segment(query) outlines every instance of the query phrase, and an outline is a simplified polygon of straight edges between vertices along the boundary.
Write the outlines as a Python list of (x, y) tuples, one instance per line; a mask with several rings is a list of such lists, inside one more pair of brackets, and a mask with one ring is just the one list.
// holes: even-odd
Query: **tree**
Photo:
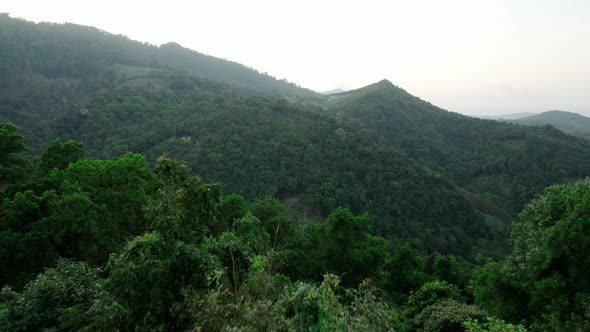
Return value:
[(462, 303), (452, 299), (443, 299), (424, 308), (415, 318), (415, 323), (419, 331), (430, 332), (446, 332), (465, 331), (463, 322), (469, 319), (477, 319), (482, 320), (487, 317), (487, 313), (476, 306)]
[(45, 267), (51, 265), (59, 256), (82, 260), (95, 264), (104, 264), (111, 252), (118, 251), (129, 237), (137, 235), (146, 230), (143, 208), (148, 200), (148, 192), (154, 188), (154, 180), (142, 155), (127, 154), (121, 157), (106, 160), (84, 159), (68, 164), (65, 169), (54, 168), (43, 179), (30, 186), (35, 189), (18, 192), (3, 200), (4, 214), (0, 227), (0, 253), (6, 258), (0, 269), (0, 283), (21, 286), (33, 277)]
[(337, 208), (322, 224), (311, 224), (306, 227), (298, 249), (291, 251), (296, 256), (290, 263), (304, 266), (290, 267), (293, 272), (298, 271), (306, 278), (317, 280), (325, 273), (331, 273), (341, 276), (342, 284), (348, 286), (357, 285), (366, 278), (376, 278), (381, 272), (386, 260), (389, 243), (381, 237), (370, 235), (367, 215), (353, 216), (351, 212), (344, 208)]
[(423, 272), (421, 270), (421, 260), (416, 250), (412, 249), (410, 245), (406, 243), (396, 243), (393, 247), (393, 252), (386, 264), (384, 269), (387, 273), (387, 276), (383, 286), (387, 290), (391, 292), (396, 292), (402, 294), (406, 294), (413, 290), (417, 290), (423, 284), (428, 280), (428, 276)]
[(517, 220), (513, 224), (512, 238), (514, 250), (507, 260), (509, 277), (517, 279), (520, 287), (528, 294), (530, 300), (529, 307), (533, 320), (532, 327), (541, 329), (572, 330), (583, 326), (589, 327), (588, 307), (590, 303), (590, 264), (586, 264), (590, 258), (590, 185), (590, 178), (573, 184), (552, 186), (546, 189), (544, 195), (527, 204)]
[(155, 166), (154, 171), (158, 179), (157, 195), (149, 202), (147, 212), (151, 225), (152, 232), (137, 237), (128, 243), (119, 254), (112, 254), (107, 265), (108, 276), (105, 286), (114, 299), (124, 307), (127, 313), (123, 329), (139, 328), (143, 329), (184, 329), (187, 325), (183, 293), (188, 289), (198, 290), (208, 286), (208, 278), (217, 266), (218, 260), (199, 247), (209, 227), (213, 224), (218, 213), (216, 208), (219, 201), (220, 189), (218, 185), (206, 183), (199, 178), (190, 175), (190, 170), (183, 163), (161, 158)]
[(154, 172), (158, 178), (159, 186), (156, 197), (150, 201), (147, 210), (148, 217), (151, 221), (151, 228), (158, 231), (164, 236), (189, 242), (199, 241), (206, 235), (208, 228), (214, 224), (218, 213), (217, 208), (221, 194), (221, 189), (219, 185), (214, 183), (206, 183), (199, 177), (190, 175), (190, 169), (182, 162), (175, 161), (165, 158), (160, 158), (154, 168)]
[(268, 234), (260, 221), (249, 212), (242, 218), (235, 220), (231, 229), (216, 237), (210, 237), (205, 241), (203, 246), (208, 252), (213, 254), (219, 258), (225, 269), (234, 292), (238, 291), (246, 277), (250, 266), (254, 259), (259, 255), (264, 255), (270, 248), (270, 238)]
[(410, 295), (408, 299), (408, 307), (413, 313), (418, 313), (428, 306), (432, 305), (443, 299), (448, 299), (459, 300), (461, 299), (459, 291), (456, 286), (449, 284), (445, 281), (433, 280), (435, 281), (428, 282), (421, 286), (419, 290), (410, 292)]
[(16, 292), (7, 287), (2, 290), (2, 304), (6, 304), (8, 309), (3, 322), (0, 318), (0, 329), (7, 331), (73, 330), (78, 330), (84, 327), (87, 322), (80, 322), (79, 313), (83, 313), (91, 307), (100, 297), (99, 269), (90, 267), (86, 263), (60, 259), (54, 268), (50, 268), (38, 275), (35, 279), (28, 283), (22, 292)]
[(241, 218), (246, 214), (247, 209), (245, 200), (243, 196), (234, 194), (222, 197), (217, 209), (218, 209), (219, 213), (216, 223), (211, 227), (212, 232), (214, 235), (218, 235), (232, 227), (234, 220)]
[(6, 181), (10, 181), (19, 176), (19, 171), (23, 164), (22, 160), (16, 155), (25, 150), (24, 137), (17, 133), (15, 126), (9, 123), (0, 122), (0, 188), (4, 185)]
[(573, 184), (552, 186), (546, 189), (544, 194), (528, 203), (513, 224), (512, 239), (514, 246), (513, 253), (500, 263), (491, 262), (474, 272), (470, 285), (476, 303), (501, 318), (514, 322), (525, 319), (532, 330), (548, 330), (571, 331), (590, 329), (588, 310), (590, 299), (590, 282), (587, 277), (590, 273), (590, 265), (583, 263), (588, 261), (590, 248), (590, 178)]
[(287, 215), (287, 210), (284, 204), (274, 197), (267, 196), (263, 199), (256, 199), (249, 207), (249, 209), (253, 215), (257, 217), (263, 224), (266, 230), (271, 237), (271, 245), (274, 247), (283, 247), (293, 234), (292, 224)]
[(139, 327), (143, 329), (182, 329), (188, 322), (183, 320), (184, 314), (183, 289), (203, 289), (208, 285), (207, 278), (215, 266), (215, 259), (210, 255), (205, 253), (194, 245), (168, 238), (156, 231), (137, 237), (128, 243), (120, 253), (112, 255), (107, 265), (108, 277), (105, 284), (105, 288), (114, 299), (123, 307), (126, 312), (123, 329), (131, 329)]
[(69, 164), (77, 161), (84, 156), (84, 147), (83, 143), (72, 140), (63, 143), (60, 138), (56, 138), (50, 143), (45, 151), (40, 158), (40, 166), (46, 173), (55, 168), (59, 169), (63, 169), (67, 168)]
[(475, 304), (486, 310), (490, 314), (501, 318), (511, 322), (518, 322), (529, 315), (528, 305), (529, 299), (527, 294), (517, 281), (510, 277), (506, 264), (490, 261), (485, 265), (474, 270), (468, 284), (468, 288), (473, 296)]

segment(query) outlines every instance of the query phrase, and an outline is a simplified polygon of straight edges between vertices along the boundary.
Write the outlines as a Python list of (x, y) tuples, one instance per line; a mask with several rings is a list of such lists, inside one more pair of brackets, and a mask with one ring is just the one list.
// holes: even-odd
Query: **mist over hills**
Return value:
[(0, 257), (0, 330), (5, 331), (229, 331), (527, 331), (589, 331), (588, 300), (590, 296), (588, 255), (590, 246), (590, 141), (564, 133), (580, 134), (588, 119), (576, 114), (554, 111), (516, 120), (529, 125), (469, 117), (437, 107), (385, 79), (359, 89), (320, 94), (232, 62), (198, 53), (173, 43), (155, 47), (89, 27), (70, 24), (31, 23), (0, 14)]
[(345, 90), (338, 88), (339, 89), (335, 89), (327, 91), (322, 92), (323, 95), (329, 95), (341, 93), (345, 92)]
[[(131, 40), (124, 36), (111, 34), (96, 28), (71, 24), (35, 23), (13, 18), (5, 14), (0, 14), (0, 22), (5, 30), (2, 36), (2, 43), (13, 45), (11, 49), (5, 49), (2, 55), (6, 60), (0, 70), (8, 78), (11, 72), (25, 73), (33, 71), (40, 73), (50, 78), (67, 76), (81, 79), (88, 74), (97, 74), (106, 66), (113, 64), (175, 68), (204, 78), (208, 78), (232, 84), (236, 87), (265, 95), (314, 96), (318, 93), (297, 86), (284, 80), (280, 80), (237, 63), (207, 55), (185, 48), (173, 42), (158, 46)], [(50, 50), (58, 50), (65, 53), (55, 53)], [(66, 59), (59, 56), (67, 54)], [(13, 67), (7, 67), (8, 62)], [(12, 82), (8, 79), (4, 82)]]
[(550, 125), (561, 130), (566, 133), (572, 135), (585, 138), (590, 138), (590, 118), (577, 113), (554, 110), (516, 119), (510, 121), (514, 123), (532, 126), (539, 126)]
[(375, 232), (388, 238), (405, 239), (424, 249), (465, 254), (473, 246), (492, 254), (503, 252), (510, 219), (520, 210), (523, 204), (549, 184), (578, 179), (590, 173), (590, 147), (588, 143), (547, 128), (531, 128), (468, 117), (441, 109), (384, 80), (360, 89), (324, 96), (257, 72), (239, 64), (200, 54), (172, 43), (157, 47), (136, 42), (92, 28), (68, 24), (31, 23), (3, 15), (0, 20), (4, 34), (0, 35), (3, 62), (0, 71), (3, 75), (0, 119), (17, 124), (26, 137), (31, 152), (39, 152), (54, 137), (83, 141), (90, 155), (100, 157), (116, 156), (129, 151), (144, 153), (151, 162), (164, 155), (187, 161), (197, 175), (224, 182), (227, 192), (240, 193), (250, 199), (274, 194), (297, 203), (294, 209), (299, 218), (308, 210), (320, 217), (339, 206), (351, 208), (355, 213), (368, 212)]
[(535, 115), (535, 113), (527, 112), (523, 112), (519, 113), (515, 113), (498, 115), (484, 115), (478, 116), (474, 115), (473, 117), (476, 117), (484, 119), (489, 119), (498, 120), (502, 119), (511, 120), (515, 120), (521, 118)]

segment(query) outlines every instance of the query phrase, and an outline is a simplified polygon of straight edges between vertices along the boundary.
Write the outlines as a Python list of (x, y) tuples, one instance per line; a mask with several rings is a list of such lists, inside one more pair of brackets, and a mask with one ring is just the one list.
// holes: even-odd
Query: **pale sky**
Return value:
[(539, 112), (558, 109), (590, 115), (590, 0), (505, 0), (321, 1), (241, 0), (185, 1), (173, 0), (163, 1), (1, 0), (0, 11), (32, 21), (68, 22), (92, 26), (133, 39), (158, 45), (172, 41), (200, 52), (235, 61), (317, 91), (357, 88), (385, 78), (411, 93), (446, 109), (466, 114), (501, 114), (519, 112)]

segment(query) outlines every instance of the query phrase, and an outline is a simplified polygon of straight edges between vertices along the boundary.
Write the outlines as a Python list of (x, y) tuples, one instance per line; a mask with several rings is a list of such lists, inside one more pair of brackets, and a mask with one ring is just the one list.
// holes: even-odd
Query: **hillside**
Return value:
[[(152, 166), (160, 155), (185, 160), (195, 173), (207, 179), (225, 183), (227, 192), (240, 193), (250, 200), (268, 195), (278, 196), (289, 204), (296, 217), (302, 222), (321, 218), (341, 205), (357, 213), (368, 212), (373, 232), (392, 240), (405, 240), (426, 251), (450, 252), (468, 256), (475, 250), (496, 256), (505, 253), (509, 222), (527, 200), (540, 192), (545, 185), (575, 180), (590, 173), (590, 144), (549, 128), (533, 128), (471, 118), (442, 110), (385, 81), (356, 90), (306, 99), (270, 95), (256, 86), (244, 87), (227, 79), (243, 67), (217, 59), (203, 76), (198, 75), (197, 54), (176, 45), (156, 47), (139, 43), (92, 28), (73, 25), (35, 24), (2, 16), (0, 51), (5, 59), (0, 69), (8, 79), (2, 82), (0, 120), (14, 122), (24, 134), (30, 153), (40, 153), (54, 137), (83, 141), (90, 157), (113, 157), (130, 151), (145, 154)], [(165, 52), (182, 55), (165, 64), (156, 57), (174, 58)], [(306, 91), (296, 88), (300, 96)]]
[(449, 177), (466, 191), (466, 196), (488, 213), (504, 219), (510, 219), (503, 215), (514, 216), (522, 207), (524, 203), (550, 184), (582, 178), (590, 173), (590, 143), (564, 134), (554, 128), (528, 127), (488, 120), (478, 119), (443, 110), (410, 94), (388, 81), (384, 80), (360, 89), (330, 96), (324, 107), (324, 112), (338, 118), (354, 118), (371, 132), (374, 141), (380, 144), (396, 147), (420, 164)]
[[(260, 73), (236, 63), (200, 54), (174, 43), (155, 47), (89, 27), (69, 24), (35, 24), (0, 14), (0, 289), (0, 331), (357, 331), (502, 332), (590, 331), (590, 141), (570, 135), (552, 125), (526, 125), (473, 118), (444, 110), (385, 80), (354, 90), (322, 95)], [(568, 127), (586, 123), (579, 115), (550, 112), (542, 117)], [(259, 21), (281, 33), (277, 22), (296, 29), (296, 38), (319, 32), (280, 21)], [(320, 17), (322, 26), (338, 32), (315, 3), (309, 21)], [(246, 26), (222, 9), (224, 27), (235, 29)], [(326, 49), (305, 38), (302, 50), (313, 56)], [(387, 39), (370, 37), (361, 43), (363, 52)], [(251, 14), (241, 10), (234, 12), (251, 23)], [(425, 70), (438, 80), (445, 72)], [(293, 8), (274, 6), (290, 16)], [(340, 40), (321, 40), (330, 48)], [(132, 25), (138, 17), (120, 16)], [(366, 68), (347, 67), (350, 75)], [(124, 6), (117, 6), (117, 15), (126, 15)], [(437, 46), (420, 37), (422, 46)], [(345, 16), (337, 15), (342, 24), (350, 24)], [(101, 3), (110, 15), (115, 10)]]
[[(369, 133), (353, 122), (324, 116), (317, 107), (290, 99), (254, 95), (252, 91), (155, 64), (143, 63), (134, 56), (153, 48), (93, 29), (67, 25), (37, 25), (10, 19), (17, 27), (18, 37), (3, 29), (2, 50), (10, 50), (4, 69), (11, 79), (3, 90), (0, 120), (14, 122), (25, 135), (30, 152), (39, 154), (54, 137), (79, 140), (84, 143), (88, 154), (97, 157), (113, 157), (130, 151), (144, 153), (152, 165), (160, 155), (185, 160), (195, 173), (207, 179), (226, 183), (225, 191), (238, 193), (250, 200), (268, 195), (278, 196), (290, 202), (297, 216), (302, 222), (322, 218), (339, 206), (349, 207), (354, 213), (368, 212), (373, 231), (390, 239), (407, 240), (423, 250), (469, 255), (475, 248), (486, 248), (492, 255), (503, 243), (501, 233), (486, 226), (482, 218), (448, 179), (423, 168), (391, 147), (374, 143)], [(80, 56), (71, 56), (70, 44), (56, 41), (66, 37), (64, 29), (76, 37), (88, 30), (102, 39), (79, 42), (77, 49)], [(85, 49), (101, 40), (106, 44), (99, 50)], [(122, 42), (121, 48), (107, 46)], [(34, 51), (37, 44), (42, 52)], [(91, 52), (92, 58), (84, 57)]]
[[(130, 87), (128, 82), (109, 91), (101, 90), (88, 96), (84, 103), (71, 108), (52, 123), (62, 137), (82, 140), (92, 155), (108, 157), (130, 151), (143, 152), (151, 162), (162, 155), (187, 161), (195, 173), (209, 179), (221, 181), (227, 184), (226, 191), (239, 193), (250, 199), (272, 195), (300, 202), (298, 215), (322, 217), (339, 206), (346, 206), (356, 213), (369, 212), (375, 232), (388, 238), (403, 238), (422, 248), (444, 252), (469, 252), (476, 238), (480, 246), (489, 240), (490, 233), (479, 217), (450, 181), (427, 171), (394, 149), (372, 142), (369, 134), (350, 121), (337, 121), (321, 115), (312, 107), (283, 100), (257, 97), (235, 98), (230, 95), (215, 94), (213, 87), (195, 80), (189, 89), (172, 90), (168, 88), (157, 89), (140, 86)], [(423, 233), (420, 228), (432, 228), (433, 234)], [(446, 238), (452, 234), (452, 241)]]
[(512, 120), (509, 121), (511, 122), (524, 125), (535, 126), (541, 126), (550, 125), (561, 130), (566, 133), (572, 135), (585, 138), (590, 138), (590, 118), (581, 115), (576, 113), (561, 111), (549, 111), (534, 115)]
[(73, 79), (66, 88), (91, 88), (85, 85), (89, 75), (101, 75), (97, 83), (109, 79), (109, 75), (113, 75), (111, 65), (116, 64), (144, 67), (172, 68), (190, 73), (197, 76), (231, 84), (242, 89), (273, 96), (286, 96), (311, 97), (320, 95), (312, 91), (259, 72), (238, 63), (203, 54), (183, 47), (175, 43), (170, 43), (159, 46), (152, 45), (131, 40), (124, 36), (111, 34), (96, 28), (72, 24), (34, 23), (12, 18), (6, 14), (0, 14), (0, 44), (7, 47), (3, 47), (0, 54), (4, 60), (0, 66), (0, 72), (5, 79), (1, 82), (2, 86), (13, 86), (21, 82), (13, 75), (18, 75), (22, 82), (22, 78), (30, 75), (45, 79), (45, 84), (58, 83), (53, 81), (63, 77)]

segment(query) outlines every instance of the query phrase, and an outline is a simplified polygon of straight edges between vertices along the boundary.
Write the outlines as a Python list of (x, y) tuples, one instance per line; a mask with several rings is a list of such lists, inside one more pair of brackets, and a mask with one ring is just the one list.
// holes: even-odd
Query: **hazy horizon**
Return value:
[(199, 52), (234, 61), (319, 92), (337, 89), (355, 89), (385, 78), (415, 95), (445, 109), (470, 115), (495, 115), (526, 112), (539, 113), (555, 109), (590, 115), (590, 99), (588, 79), (590, 72), (590, 3), (579, 1), (417, 1), (412, 3), (371, 1), (325, 2), (318, 3), (307, 1), (280, 3), (269, 1), (236, 2), (230, 1), (169, 1), (164, 4), (146, 1), (103, 1), (95, 3), (58, 0), (49, 2), (7, 0), (0, 4), (0, 11), (30, 21), (65, 22), (91, 26), (132, 39), (157, 45), (172, 41)]

